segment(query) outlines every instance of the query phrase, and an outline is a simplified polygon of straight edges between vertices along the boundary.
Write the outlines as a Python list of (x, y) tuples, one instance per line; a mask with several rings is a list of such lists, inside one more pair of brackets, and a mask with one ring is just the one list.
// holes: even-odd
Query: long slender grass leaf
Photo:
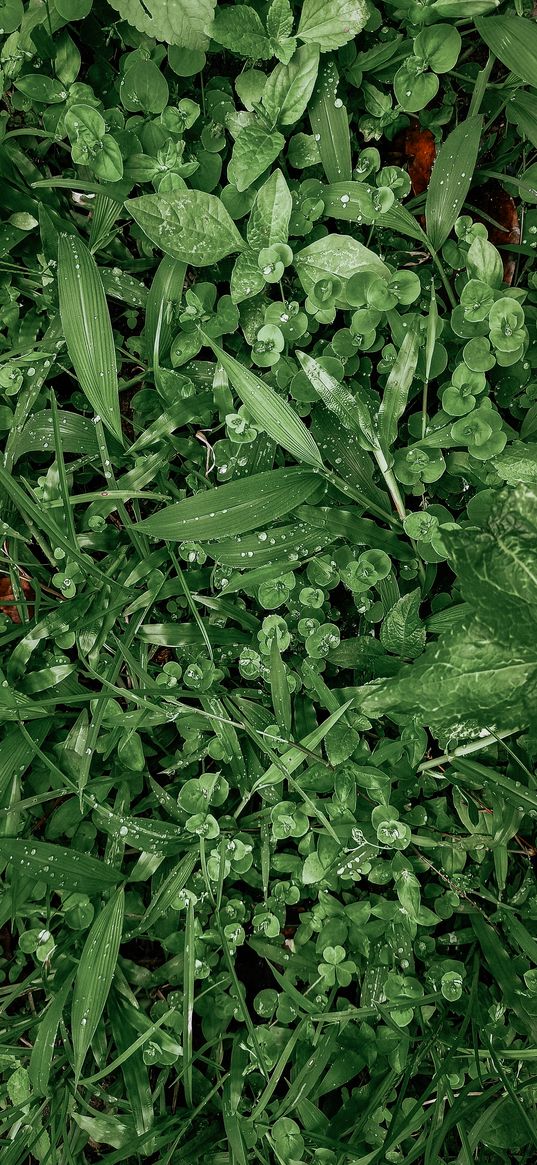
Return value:
[(171, 541), (183, 541), (192, 539), (203, 542), (223, 537), (243, 534), (280, 518), (310, 497), (318, 487), (319, 479), (311, 470), (290, 467), (258, 474), (244, 481), (239, 480), (195, 495), (160, 511), (140, 524), (141, 529), (151, 535)]
[(471, 184), (478, 154), (482, 129), (482, 117), (475, 116), (459, 124), (448, 136), (439, 151), (433, 168), (426, 198), (425, 213), (427, 235), (434, 250), (438, 251), (446, 240), (459, 216)]
[(114, 975), (122, 932), (124, 912), (124, 890), (121, 886), (114, 896), (110, 898), (93, 923), (86, 940), (80, 959), (73, 992), (71, 1023), (76, 1079), (80, 1076), (84, 1060), (91, 1043), (106, 1003)]
[(58, 253), (58, 284), (61, 321), (70, 358), (81, 387), (92, 407), (115, 437), (122, 443), (122, 433), (115, 348), (111, 322), (102, 281), (95, 260), (84, 243), (73, 235), (63, 234), (59, 238)]
[(229, 378), (236, 392), (258, 425), (278, 444), (288, 451), (298, 460), (316, 468), (323, 468), (321, 453), (311, 433), (291, 406), (267, 384), (233, 357), (226, 353), (207, 336), (206, 341), (210, 345)]

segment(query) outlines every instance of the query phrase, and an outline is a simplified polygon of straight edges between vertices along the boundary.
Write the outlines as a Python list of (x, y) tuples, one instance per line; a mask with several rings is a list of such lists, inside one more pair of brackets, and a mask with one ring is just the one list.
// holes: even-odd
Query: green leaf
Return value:
[(537, 485), (537, 443), (517, 441), (507, 446), (503, 453), (491, 461), (499, 477), (504, 481), (512, 485), (522, 483)]
[(397, 437), (398, 423), (404, 413), (408, 400), (409, 392), (412, 385), (419, 355), (419, 333), (417, 328), (409, 328), (404, 337), (403, 342), (388, 377), (383, 393), (378, 415), (378, 430), (381, 443), (386, 450), (390, 449)]
[(272, 57), (273, 51), (258, 14), (253, 8), (245, 4), (234, 6), (217, 6), (215, 13), (214, 21), (211, 27), (211, 38), (216, 42), (232, 52), (253, 60), (267, 60)]
[(170, 854), (175, 855), (184, 845), (184, 839), (182, 831), (179, 826), (170, 824), (164, 821), (151, 821), (144, 819), (114, 812), (104, 806), (97, 806), (94, 811), (100, 827), (117, 841), (128, 845), (135, 849), (148, 853), (162, 855)]
[(144, 195), (126, 201), (125, 207), (153, 244), (175, 259), (195, 267), (201, 267), (216, 263), (225, 256), (244, 249), (245, 244), (235, 225), (219, 198), (202, 190), (180, 189), (167, 194)]
[(295, 745), (282, 754), (278, 761), (271, 764), (255, 783), (250, 795), (255, 791), (280, 782), (287, 775), (292, 775), (306, 759), (305, 750), (314, 750), (330, 731), (333, 727), (345, 713), (350, 705), (351, 701), (347, 701), (308, 734), (300, 742), (301, 748)]
[(458, 218), (471, 185), (478, 154), (482, 129), (482, 117), (472, 117), (461, 123), (449, 134), (439, 151), (433, 168), (426, 198), (425, 211), (427, 235), (434, 250), (438, 251), (446, 240)]
[(414, 239), (430, 249), (429, 241), (427, 236), (414, 217), (406, 207), (395, 202), (389, 210), (380, 214), (376, 214), (374, 220), (376, 226), (397, 232), (407, 237)]
[(345, 281), (352, 275), (360, 271), (370, 271), (377, 275), (389, 278), (389, 271), (377, 254), (350, 236), (330, 234), (322, 237), (301, 250), (295, 257), (295, 267), (301, 283), (308, 296), (318, 281), (335, 276)]
[(319, 45), (321, 51), (331, 51), (339, 48), (358, 35), (364, 27), (369, 17), (370, 11), (367, 0), (304, 0), (302, 7), (297, 35), (300, 39)]
[(479, 34), (492, 53), (510, 70), (525, 83), (534, 86), (537, 82), (535, 63), (537, 56), (537, 26), (534, 21), (508, 12), (508, 14), (490, 17), (478, 17), (475, 21)]
[(234, 264), (231, 276), (230, 287), (232, 302), (238, 304), (258, 294), (265, 286), (265, 279), (257, 264), (258, 252), (251, 249), (240, 253)]
[(522, 90), (512, 97), (508, 105), (508, 119), (514, 121), (520, 133), (525, 135), (534, 147), (537, 148), (537, 94)]
[(270, 683), (272, 703), (276, 721), (282, 732), (289, 734), (291, 730), (291, 720), (292, 714), (290, 693), (286, 670), (279, 649), (277, 637), (272, 639), (270, 661)]
[[(349, 122), (347, 110), (338, 94), (339, 77), (334, 59), (330, 58), (321, 65), (313, 98), (309, 107), (310, 124), (315, 137), (325, 175), (329, 183), (352, 182), (352, 167)], [(351, 184), (360, 187), (359, 183)]]
[(57, 1033), (64, 1008), (71, 988), (75, 973), (73, 971), (56, 993), (39, 1024), (35, 1038), (30, 1059), (29, 1073), (33, 1091), (39, 1095), (47, 1095)]
[(306, 353), (297, 351), (296, 355), (303, 369), (315, 390), (324, 403), (335, 415), (345, 428), (359, 437), (364, 436), (360, 424), (359, 405), (348, 387), (333, 377), (312, 357)]
[(104, 290), (96, 263), (85, 244), (73, 235), (62, 234), (59, 239), (58, 258), (58, 284), (61, 322), (70, 358), (81, 387), (92, 407), (115, 437), (122, 443), (122, 432), (114, 338)]
[(58, 12), (65, 20), (72, 21), (84, 19), (91, 11), (93, 0), (55, 0), (55, 7)]
[(223, 565), (248, 571), (271, 565), (288, 566), (290, 555), (297, 555), (297, 560), (311, 556), (318, 549), (320, 542), (327, 546), (335, 539), (330, 532), (323, 536), (317, 528), (299, 521), (291, 525), (279, 526), (272, 530), (270, 540), (259, 540), (258, 534), (251, 534), (244, 537), (219, 541), (211, 546), (211, 555), (215, 560)]
[[(95, 426), (91, 420), (75, 413), (61, 410), (58, 414), (60, 425), (61, 445), (64, 452), (95, 455), (98, 449)], [(13, 447), (13, 463), (26, 453), (36, 451), (43, 452), (54, 451), (54, 429), (51, 411), (45, 410), (33, 414), (24, 427), (20, 435), (16, 435)]]
[[(143, 336), (146, 358), (151, 365), (168, 354), (172, 337), (170, 321), (172, 306), (180, 302), (186, 273), (186, 264), (166, 255), (161, 261), (154, 276), (147, 298)], [(158, 347), (155, 361), (155, 341), (158, 341)]]
[(502, 491), (491, 510), (486, 529), (472, 531), (471, 538), (465, 530), (442, 531), (452, 567), (456, 571), (467, 606), (465, 616), (428, 648), (417, 663), (402, 670), (396, 678), (375, 682), (363, 689), (362, 709), (370, 717), (386, 711), (416, 715), (421, 723), (444, 736), (464, 738), (482, 733), (523, 727), (531, 719), (537, 675), (536, 618), (537, 602), (537, 494), (528, 485)]
[[(330, 185), (324, 187), (322, 194), (325, 212), (328, 217), (350, 222), (364, 223), (371, 224), (376, 219), (372, 199), (372, 190), (366, 183), (350, 181), (331, 181)], [(337, 172), (337, 167), (340, 163), (338, 159), (334, 158), (331, 163), (331, 173)]]
[(285, 145), (285, 139), (281, 133), (270, 129), (256, 117), (252, 122), (241, 130), (234, 144), (232, 156), (228, 166), (228, 180), (236, 185), (238, 191), (242, 192), (248, 189), (276, 159)]
[(419, 616), (419, 608), (421, 600), (421, 591), (417, 589), (401, 597), (388, 612), (382, 624), (380, 635), (380, 641), (387, 650), (408, 659), (412, 659), (421, 654), (425, 645), (426, 636), (424, 627)]
[(248, 242), (254, 252), (270, 247), (277, 243), (287, 243), (292, 204), (292, 199), (287, 182), (280, 169), (276, 169), (258, 191), (250, 216), (247, 229)]
[(507, 1005), (511, 1007), (530, 1036), (533, 1043), (537, 1040), (537, 1018), (532, 1014), (527, 1006), (524, 984), (517, 973), (501, 939), (495, 930), (481, 914), (477, 913), (471, 917), (471, 923), (482, 950), (485, 962), (490, 974), (498, 981)]
[(172, 45), (178, 45), (191, 49), (206, 49), (210, 33), (216, 0), (138, 0), (111, 0), (111, 5), (127, 23), (148, 36)]
[(71, 1015), (71, 1027), (74, 1055), (75, 1077), (79, 1079), (86, 1054), (90, 1046), (108, 997), (114, 974), (121, 940), (124, 914), (124, 891), (122, 887), (109, 900), (93, 923), (88, 935), (80, 958), (74, 986)]
[(177, 541), (197, 540), (201, 542), (247, 532), (274, 521), (289, 512), (308, 498), (317, 489), (319, 480), (313, 471), (291, 467), (257, 474), (244, 481), (233, 482), (195, 495), (165, 509), (140, 523), (139, 528), (152, 536)]
[(197, 853), (189, 853), (171, 871), (155, 892), (140, 922), (136, 928), (137, 933), (143, 934), (152, 928), (159, 918), (166, 914), (189, 879), (197, 862)]
[(262, 103), (273, 123), (288, 126), (295, 124), (303, 115), (306, 109), (316, 82), (319, 65), (319, 48), (315, 45), (303, 45), (296, 50), (288, 64), (279, 63), (269, 76), (263, 91)]
[(316, 468), (323, 468), (323, 461), (317, 445), (311, 433), (291, 406), (266, 383), (237, 360), (226, 353), (206, 336), (206, 341), (211, 347), (239, 397), (255, 421), (264, 432), (289, 452), (298, 460)]
[(27, 74), (14, 82), (16, 88), (32, 101), (49, 104), (61, 103), (67, 98), (67, 92), (65, 86), (58, 80), (39, 73)]
[(21, 873), (52, 886), (57, 890), (66, 890), (70, 892), (83, 892), (91, 895), (116, 885), (121, 877), (120, 871), (82, 852), (55, 844), (7, 837), (0, 839), (0, 858), (11, 863)]

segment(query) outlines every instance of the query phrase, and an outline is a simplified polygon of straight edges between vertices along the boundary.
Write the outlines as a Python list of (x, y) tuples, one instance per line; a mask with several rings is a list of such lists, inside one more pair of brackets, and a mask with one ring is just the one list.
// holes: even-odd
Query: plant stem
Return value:
[(440, 259), (436, 251), (431, 248), (431, 256), (439, 274), (444, 288), (448, 297), (451, 307), (454, 308), (458, 305), (450, 284), (448, 280)]
[(379, 449), (375, 449), (374, 452), (375, 459), (384, 479), (387, 488), (389, 492), (400, 520), (404, 521), (406, 514), (404, 503), (399, 488), (398, 484), (392, 471), (387, 462), (383, 452)]

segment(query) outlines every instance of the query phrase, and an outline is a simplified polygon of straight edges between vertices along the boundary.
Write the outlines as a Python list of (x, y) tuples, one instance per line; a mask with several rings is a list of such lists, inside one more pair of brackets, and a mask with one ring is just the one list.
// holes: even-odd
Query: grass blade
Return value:
[(535, 86), (537, 79), (536, 71), (537, 49), (537, 26), (534, 21), (514, 14), (507, 14), (498, 16), (476, 18), (475, 24), (482, 39), (493, 54), (510, 70), (525, 83)]
[(34, 1091), (40, 1095), (47, 1095), (56, 1037), (63, 1010), (74, 978), (74, 971), (63, 984), (54, 997), (45, 1014), (39, 1026), (30, 1058), (29, 1070), (30, 1078)]
[(450, 133), (440, 149), (433, 167), (426, 198), (425, 213), (427, 234), (434, 251), (438, 251), (448, 237), (460, 213), (471, 185), (479, 149), (482, 126), (482, 116), (470, 118), (460, 124)]
[(191, 1108), (193, 1104), (192, 1085), (193, 1020), (194, 992), (195, 945), (194, 926), (194, 904), (190, 896), (187, 908), (184, 943), (183, 1013), (183, 1053), (185, 1066), (183, 1079), (186, 1105)]
[(378, 414), (379, 437), (385, 451), (389, 450), (397, 438), (398, 423), (404, 413), (416, 369), (419, 351), (419, 334), (416, 328), (411, 328), (406, 333), (396, 359), (388, 376)]
[(233, 357), (226, 353), (208, 337), (204, 337), (207, 344), (211, 347), (228, 376), (235, 390), (257, 424), (278, 444), (288, 451), (298, 460), (318, 469), (323, 467), (322, 457), (314, 438), (292, 407), (267, 384)]
[(311, 471), (295, 467), (259, 473), (245, 481), (239, 480), (195, 495), (162, 510), (138, 525), (150, 535), (172, 541), (182, 541), (193, 539), (199, 542), (245, 533), (281, 517), (310, 497), (320, 481)]
[(41, 881), (54, 886), (54, 890), (80, 891), (90, 895), (114, 886), (121, 878), (119, 871), (99, 860), (81, 852), (55, 844), (40, 842), (33, 839), (26, 840), (7, 837), (0, 839), (0, 858), (10, 863), (27, 876), (35, 876), (35, 881)]
[(90, 1046), (108, 997), (116, 965), (122, 931), (124, 912), (124, 892), (122, 887), (109, 900), (94, 922), (90, 930), (80, 959), (74, 988), (71, 1017), (75, 1075), (78, 1082), (86, 1054)]
[(347, 110), (337, 95), (339, 77), (334, 59), (331, 57), (321, 65), (315, 90), (310, 106), (309, 113), (311, 127), (316, 139), (322, 164), (327, 181), (331, 183), (350, 181), (352, 177), (352, 164), (349, 126)]
[(60, 236), (58, 251), (58, 285), (62, 326), (70, 358), (81, 387), (93, 408), (116, 438), (122, 443), (122, 435), (115, 348), (111, 322), (103, 286), (95, 260), (83, 242), (71, 235), (64, 234)]

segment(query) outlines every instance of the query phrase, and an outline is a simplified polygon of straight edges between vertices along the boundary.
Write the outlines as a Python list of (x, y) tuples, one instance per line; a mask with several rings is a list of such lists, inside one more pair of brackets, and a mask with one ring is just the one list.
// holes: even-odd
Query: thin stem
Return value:
[(458, 305), (450, 284), (448, 280), (440, 259), (436, 251), (431, 248), (431, 256), (439, 274), (444, 288), (448, 297), (451, 307), (454, 308)]
[(400, 520), (404, 521), (406, 514), (404, 503), (400, 492), (399, 487), (392, 470), (388, 465), (383, 452), (379, 449), (373, 450), (375, 459), (384, 479), (387, 488), (389, 492)]

